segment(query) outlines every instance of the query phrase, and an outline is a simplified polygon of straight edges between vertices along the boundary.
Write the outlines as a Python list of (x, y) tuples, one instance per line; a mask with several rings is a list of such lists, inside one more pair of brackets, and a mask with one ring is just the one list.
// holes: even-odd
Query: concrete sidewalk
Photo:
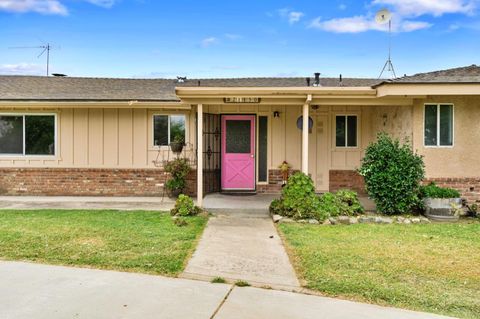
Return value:
[(273, 318), (282, 319), (440, 319), (445, 317), (328, 298), (255, 288), (240, 288), (227, 285), (138, 274), (13, 262), (0, 262), (0, 319), (63, 319), (67, 318), (102, 319), (108, 318), (117, 319), (184, 318), (193, 319), (241, 319)]
[(20, 210), (37, 209), (97, 209), (120, 210), (144, 210), (167, 211), (174, 207), (175, 201), (167, 197), (163, 199), (160, 197), (116, 197), (70, 196), (0, 196), (0, 209), (16, 209)]

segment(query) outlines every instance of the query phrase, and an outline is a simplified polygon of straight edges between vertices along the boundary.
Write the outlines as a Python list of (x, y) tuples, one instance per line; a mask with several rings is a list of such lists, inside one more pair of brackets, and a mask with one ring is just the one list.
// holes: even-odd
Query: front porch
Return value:
[(199, 205), (205, 207), (204, 196), (213, 193), (236, 191), (254, 193), (281, 193), (282, 175), (277, 166), (286, 160), (291, 168), (290, 173), (301, 171), (311, 177), (318, 193), (348, 189), (356, 191), (362, 196), (366, 195), (363, 180), (356, 172), (367, 145), (374, 140), (378, 132), (385, 131), (401, 139), (413, 137), (413, 97), (377, 97), (375, 89), (365, 87), (351, 88), (340, 87), (336, 88), (311, 87), (305, 88), (248, 88), (180, 87), (176, 91), (182, 102), (191, 104), (193, 112), (197, 113), (196, 138), (197, 197)]

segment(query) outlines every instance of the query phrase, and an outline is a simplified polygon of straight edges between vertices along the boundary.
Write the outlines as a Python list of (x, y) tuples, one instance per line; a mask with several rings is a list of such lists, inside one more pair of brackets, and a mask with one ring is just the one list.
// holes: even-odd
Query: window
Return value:
[(176, 139), (180, 139), (185, 141), (185, 115), (154, 115), (153, 118), (153, 136), (154, 146), (167, 146)]
[(55, 115), (0, 115), (0, 155), (16, 155), (21, 156), (30, 155), (55, 155), (55, 128), (56, 124)]
[(259, 116), (259, 125), (258, 132), (259, 130), (258, 143), (258, 178), (259, 182), (267, 182), (268, 176), (267, 161), (267, 157), (268, 145), (267, 147), (268, 139), (268, 116)]
[(357, 147), (357, 116), (350, 116), (340, 115), (336, 117), (336, 147)]
[(429, 104), (425, 105), (424, 140), (425, 146), (453, 146), (453, 105), (445, 104)]

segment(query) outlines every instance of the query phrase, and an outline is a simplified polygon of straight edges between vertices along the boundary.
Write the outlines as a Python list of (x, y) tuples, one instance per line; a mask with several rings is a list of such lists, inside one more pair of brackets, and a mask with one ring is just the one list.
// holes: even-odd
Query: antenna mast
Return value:
[(379, 76), (379, 80), (383, 75), (386, 71), (392, 74), (394, 79), (397, 78), (394, 66), (391, 58), (392, 46), (392, 14), (386, 9), (383, 10), (380, 10), (377, 14), (375, 19), (378, 24), (382, 25), (388, 23), (388, 29), (389, 27), (388, 34), (389, 39), (388, 42), (388, 58), (384, 65), (384, 66)]
[(52, 48), (52, 47), (49, 42), (48, 44), (38, 46), (26, 47), (12, 47), (9, 49), (43, 49), (43, 51), (36, 57), (39, 58), (44, 54), (46, 53), (46, 76), (49, 76), (50, 60), (50, 51)]

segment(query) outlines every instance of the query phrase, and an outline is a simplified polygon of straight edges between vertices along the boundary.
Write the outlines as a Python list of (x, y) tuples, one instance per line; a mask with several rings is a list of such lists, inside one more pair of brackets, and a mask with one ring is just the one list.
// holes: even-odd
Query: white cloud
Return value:
[(206, 48), (217, 43), (218, 43), (218, 39), (215, 37), (207, 37), (201, 41), (201, 46), (205, 48)]
[(116, 2), (116, 0), (84, 0), (92, 4), (106, 8), (111, 8)]
[(418, 30), (430, 28), (432, 25), (431, 23), (420, 21), (411, 21), (405, 20), (407, 21), (403, 21), (400, 25), (400, 28), (402, 32), (410, 32)]
[(286, 8), (284, 8), (279, 10), (278, 11), (279, 15), (283, 18), (287, 19), (289, 23), (290, 24), (294, 24), (300, 21), (305, 14), (302, 12), (298, 11), (294, 11), (290, 9)]
[(21, 63), (17, 64), (6, 64), (0, 65), (0, 74), (13, 75), (44, 75), (45, 73), (44, 67), (37, 64)]
[(238, 34), (227, 33), (224, 35), (227, 39), (232, 40), (237, 40), (242, 38), (244, 37)]
[(390, 7), (401, 16), (412, 17), (417, 17), (423, 15), (432, 15), (436, 17), (446, 14), (458, 13), (465, 14), (473, 14), (477, 6), (478, 0), (374, 0), (372, 4), (377, 5), (386, 5)]
[[(69, 12), (68, 9), (62, 2), (66, 2), (61, 0), (0, 0), (0, 11), (3, 11), (17, 13), (22, 13), (33, 12), (48, 15), (68, 15)], [(111, 8), (118, 0), (82, 0), (95, 5), (100, 6), (106, 8)]]
[(66, 7), (58, 0), (0, 0), (0, 11), (4, 11), (18, 13), (34, 12), (42, 14), (57, 15), (67, 15), (68, 11)]
[(340, 4), (338, 7), (339, 10), (343, 10), (342, 11), (347, 9), (347, 5), (345, 4)]
[[(364, 16), (353, 16), (355, 17), (340, 18), (323, 21), (319, 17), (310, 23), (309, 28), (319, 29), (325, 31), (337, 33), (360, 33), (370, 31), (381, 31), (385, 32), (388, 31), (388, 25), (380, 25), (376, 23), (373, 17), (372, 18)], [(433, 25), (427, 22), (419, 21), (402, 20), (400, 21), (395, 21), (392, 25), (392, 31), (397, 32), (410, 32), (431, 27)]]
[(358, 33), (373, 30), (383, 31), (388, 30), (385, 26), (379, 25), (372, 19), (368, 19), (367, 17), (363, 16), (353, 16), (355, 17), (339, 18), (323, 21), (319, 18), (317, 18), (310, 23), (309, 28), (313, 28), (336, 33)]

